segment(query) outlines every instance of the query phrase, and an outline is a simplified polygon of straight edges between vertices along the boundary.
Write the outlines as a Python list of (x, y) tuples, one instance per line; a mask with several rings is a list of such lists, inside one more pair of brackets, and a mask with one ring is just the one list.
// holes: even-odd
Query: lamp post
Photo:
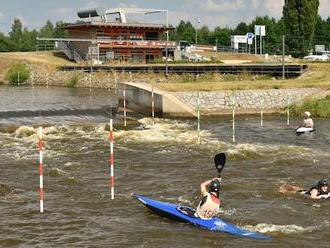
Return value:
[(169, 27), (169, 23), (168, 10), (166, 10), (166, 20), (167, 18), (166, 25), (167, 29), (166, 34), (166, 52), (165, 50), (166, 54), (166, 71), (165, 73), (167, 78), (168, 74), (168, 47), (169, 37), (169, 33), (168, 29)]
[(198, 43), (198, 24), (201, 22), (199, 18), (196, 18), (196, 30), (195, 37), (196, 47)]

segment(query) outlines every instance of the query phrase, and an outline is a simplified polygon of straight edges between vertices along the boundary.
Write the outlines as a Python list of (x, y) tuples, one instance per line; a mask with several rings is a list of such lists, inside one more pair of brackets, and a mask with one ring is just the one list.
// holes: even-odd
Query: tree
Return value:
[(210, 31), (208, 27), (207, 26), (203, 26), (199, 31), (198, 29), (198, 44), (203, 44), (205, 45), (210, 44)]
[(64, 22), (60, 21), (57, 21), (53, 33), (53, 37), (56, 38), (64, 38), (68, 37), (68, 33), (67, 31), (62, 28), (64, 28), (66, 24)]
[(39, 36), (45, 38), (49, 38), (53, 37), (54, 33), (54, 26), (50, 20), (48, 20), (45, 26), (44, 26), (40, 29), (40, 33)]
[(318, 16), (316, 22), (314, 38), (313, 43), (315, 45), (324, 45), (329, 48), (330, 44), (330, 18), (327, 19), (329, 20), (324, 20), (320, 17), (322, 16)]
[(30, 31), (26, 28), (24, 28), (22, 36), (21, 51), (32, 51), (36, 49), (36, 39), (38, 35), (38, 32), (35, 30)]
[(246, 23), (244, 22), (242, 22), (238, 24), (234, 32), (235, 35), (246, 35), (249, 31), (249, 29)]
[(218, 46), (230, 46), (231, 44), (231, 36), (233, 32), (233, 30), (226, 28), (216, 27), (211, 37), (212, 44), (215, 44), (217, 39)]
[(284, 28), (286, 37), (286, 41), (290, 52), (293, 56), (299, 57), (303, 56), (307, 54), (311, 51), (313, 38), (314, 36), (315, 26), (318, 14), (319, 0), (285, 0), (285, 3), (283, 9)]
[(15, 18), (10, 33), (9, 31), (9, 36), (13, 50), (18, 51), (20, 51), (22, 38), (23, 34), (23, 30), (22, 32), (23, 27), (22, 23), (19, 18)]
[(0, 52), (7, 52), (11, 51), (11, 47), (9, 38), (4, 35), (4, 34), (0, 32)]
[(176, 30), (176, 41), (185, 40), (192, 44), (195, 43), (195, 35), (196, 31), (195, 29), (190, 22), (187, 22), (181, 21), (177, 27)]

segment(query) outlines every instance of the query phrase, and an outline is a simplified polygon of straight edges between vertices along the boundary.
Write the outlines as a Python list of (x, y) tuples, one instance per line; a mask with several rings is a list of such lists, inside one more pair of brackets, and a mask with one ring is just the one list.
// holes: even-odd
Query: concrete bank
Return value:
[[(320, 96), (325, 92), (321, 89), (313, 88), (300, 88), (298, 89), (281, 89), (259, 90), (226, 91), (206, 92), (199, 92), (201, 114), (205, 116), (230, 114), (232, 112), (233, 100), (234, 98), (234, 104), (237, 114), (254, 114), (259, 113), (262, 107), (265, 113), (272, 113), (281, 112), (287, 106), (292, 104), (301, 102), (308, 97)], [(197, 92), (178, 92), (172, 93), (159, 90), (154, 88), (155, 109), (158, 116), (187, 117), (196, 117)], [(126, 96), (127, 104), (129, 108), (135, 111), (150, 115), (151, 111), (151, 96), (152, 86), (149, 84), (125, 82)], [(122, 93), (120, 93), (120, 98), (122, 98)]]
[[(92, 74), (79, 71), (69, 71), (65, 72), (56, 70), (41, 66), (30, 65), (31, 73), (31, 77), (26, 83), (30, 85), (38, 85), (61, 86), (86, 88), (90, 87), (95, 88), (105, 88), (114, 89), (120, 86), (119, 82), (128, 81), (128, 80), (133, 82), (126, 83), (127, 91), (128, 108), (145, 114), (150, 116), (151, 110), (151, 97), (152, 85), (149, 81), (161, 82), (152, 77), (148, 78), (142, 77), (149, 83), (140, 83), (142, 75), (135, 75), (110, 72), (97, 72)], [(321, 95), (324, 90), (315, 88), (299, 88), (297, 89), (281, 89), (259, 90), (225, 91), (200, 92), (201, 112), (202, 115), (219, 115), (230, 114), (232, 110), (232, 105), (233, 93), (235, 96), (236, 113), (241, 114), (259, 113), (262, 106), (265, 113), (272, 113), (281, 112), (283, 108), (289, 104), (298, 103), (309, 97)], [(196, 112), (197, 92), (177, 92), (173, 93), (157, 89), (157, 84), (153, 84), (155, 96), (155, 108), (157, 116), (190, 117), (196, 117)], [(77, 81), (74, 86), (70, 85), (73, 81)], [(119, 98), (123, 92), (119, 92)]]
[[(259, 113), (262, 107), (266, 113), (272, 113), (279, 112), (289, 105), (301, 102), (308, 97), (317, 96), (323, 93), (324, 90), (315, 88), (301, 88), (297, 89), (281, 89), (259, 90), (226, 91), (206, 92), (199, 92), (200, 100), (200, 108), (203, 115), (231, 114), (233, 103), (238, 114), (253, 113)], [(192, 108), (196, 108), (197, 92), (178, 92), (173, 94), (183, 103)]]

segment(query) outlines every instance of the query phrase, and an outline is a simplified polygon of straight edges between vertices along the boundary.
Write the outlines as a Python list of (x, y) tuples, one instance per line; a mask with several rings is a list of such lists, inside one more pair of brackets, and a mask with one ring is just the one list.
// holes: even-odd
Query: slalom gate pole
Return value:
[(110, 181), (111, 195), (111, 199), (114, 199), (114, 141), (113, 124), (113, 119), (110, 119), (110, 131), (109, 135), (110, 147), (110, 160), (109, 158), (110, 166)]
[(289, 127), (290, 123), (290, 100), (288, 96), (287, 101), (287, 124)]
[(44, 198), (43, 181), (43, 159), (42, 142), (42, 138), (43, 128), (41, 127), (39, 127), (38, 132), (38, 141), (39, 159), (39, 179), (40, 185), (39, 189), (40, 207), (40, 213), (43, 213), (44, 211)]
[(111, 89), (111, 76), (110, 72), (108, 72), (108, 76), (109, 82), (108, 91), (112, 90)]
[(117, 96), (117, 75), (116, 71), (114, 71), (114, 75), (115, 85), (114, 84), (115, 89), (115, 93)]
[(49, 75), (47, 72), (46, 77), (46, 86), (48, 90), (49, 87)]
[(155, 123), (155, 109), (154, 94), (154, 89), (152, 85), (152, 100), (151, 98), (152, 104), (152, 125), (156, 124)]
[(201, 143), (200, 136), (200, 95), (198, 91), (197, 94), (197, 141), (199, 145)]
[(233, 133), (232, 140), (234, 144), (235, 142), (235, 94), (233, 91), (232, 100), (232, 124), (233, 122), (232, 127)]
[(264, 98), (265, 97), (261, 96), (260, 106), (261, 110), (261, 124), (260, 122), (261, 126), (262, 128), (263, 126), (263, 121), (264, 107)]
[(124, 111), (123, 109), (124, 113), (124, 128), (126, 131), (127, 123), (127, 117), (126, 102), (126, 86), (124, 83), (123, 96), (123, 105)]
[(90, 75), (89, 82), (90, 80), (89, 84), (90, 88), (89, 86), (90, 89), (90, 93), (92, 90), (92, 74), (93, 70), (91, 66), (90, 71)]

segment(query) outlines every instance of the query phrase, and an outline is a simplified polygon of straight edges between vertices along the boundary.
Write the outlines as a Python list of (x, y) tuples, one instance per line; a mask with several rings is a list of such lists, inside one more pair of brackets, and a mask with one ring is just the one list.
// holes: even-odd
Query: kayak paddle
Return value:
[(217, 154), (214, 158), (214, 160), (215, 166), (219, 174), (219, 178), (221, 175), (221, 173), (224, 168), (226, 160), (226, 155), (224, 153), (221, 153)]

